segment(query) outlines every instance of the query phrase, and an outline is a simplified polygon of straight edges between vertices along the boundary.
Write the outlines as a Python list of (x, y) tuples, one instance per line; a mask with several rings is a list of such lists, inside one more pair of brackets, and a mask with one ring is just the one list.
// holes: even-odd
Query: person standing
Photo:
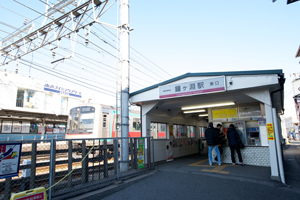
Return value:
[(205, 134), (206, 140), (208, 147), (208, 153), (209, 165), (211, 165), (213, 164), (212, 159), (212, 149), (216, 149), (215, 150), (217, 154), (218, 162), (219, 165), (221, 165), (220, 152), (218, 148), (219, 133), (218, 135), (218, 133), (213, 126), (213, 123), (211, 122), (210, 121), (208, 129), (206, 129)]
[[(220, 158), (223, 152), (223, 146), (225, 138), (225, 134), (222, 132), (221, 131), (222, 126), (221, 124), (217, 124), (216, 131), (218, 132), (219, 138), (219, 146), (218, 146), (220, 153)], [(215, 158), (216, 161), (218, 161), (217, 155)]]
[(232, 164), (235, 165), (235, 153), (234, 151), (235, 149), (238, 155), (239, 161), (242, 166), (244, 165), (243, 162), (239, 146), (238, 144), (239, 136), (238, 132), (235, 129), (234, 125), (232, 124), (230, 124), (228, 129), (227, 132), (228, 143), (231, 151), (231, 154)]

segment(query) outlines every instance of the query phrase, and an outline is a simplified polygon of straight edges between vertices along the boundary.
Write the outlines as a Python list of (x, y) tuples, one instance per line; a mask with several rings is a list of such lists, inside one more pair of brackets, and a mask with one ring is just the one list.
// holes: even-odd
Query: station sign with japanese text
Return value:
[(81, 92), (67, 88), (62, 87), (50, 84), (47, 84), (47, 82), (44, 86), (44, 90), (47, 91), (48, 91), (61, 94), (64, 95), (76, 97), (81, 98), (82, 96), (81, 97)]
[(178, 97), (187, 96), (197, 95), (210, 93), (221, 92), (226, 90), (225, 83), (225, 79), (224, 75), (219, 77), (205, 79), (197, 81), (181, 83), (171, 85), (161, 86), (159, 88), (159, 98), (162, 99)]

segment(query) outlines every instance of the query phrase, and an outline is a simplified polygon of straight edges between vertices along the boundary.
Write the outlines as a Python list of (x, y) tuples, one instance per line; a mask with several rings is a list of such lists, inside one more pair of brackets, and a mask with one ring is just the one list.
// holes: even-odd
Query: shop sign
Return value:
[(197, 81), (181, 83), (171, 85), (161, 86), (159, 88), (159, 98), (162, 99), (178, 97), (187, 96), (197, 95), (210, 93), (221, 92), (226, 90), (225, 83), (225, 78), (224, 76), (220, 76), (220, 77), (205, 79)]
[(49, 84), (45, 84), (44, 86), (44, 90), (47, 91), (48, 91), (61, 94), (64, 95), (76, 97), (81, 98), (82, 96), (81, 97), (81, 92), (77, 91), (78, 90), (73, 90), (66, 88), (54, 85)]
[(274, 140), (274, 133), (273, 124), (271, 123), (267, 123), (267, 130), (268, 136), (268, 140)]
[(237, 118), (237, 109), (235, 108), (231, 109), (227, 109), (215, 110), (211, 111), (213, 112), (213, 119), (231, 118)]
[(2, 143), (4, 144), (0, 144), (0, 179), (16, 176), (20, 175), (19, 174), (20, 159), (21, 155), (21, 150), (22, 144), (20, 143)]
[(139, 138), (138, 141), (138, 168), (144, 168), (144, 138)]

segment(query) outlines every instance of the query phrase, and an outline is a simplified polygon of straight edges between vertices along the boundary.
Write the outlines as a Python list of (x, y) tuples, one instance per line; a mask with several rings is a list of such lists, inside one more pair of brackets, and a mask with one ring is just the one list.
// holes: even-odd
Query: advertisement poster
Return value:
[(59, 133), (61, 134), (62, 133), (66, 133), (66, 125), (64, 124), (59, 124)]
[(46, 127), (46, 132), (47, 134), (52, 133), (53, 133), (53, 124), (47, 124)]
[(38, 132), (38, 127), (36, 123), (32, 122), (30, 122), (30, 133), (37, 134)]
[(12, 121), (3, 121), (2, 126), (2, 133), (11, 133), (12, 125)]
[(44, 132), (44, 128), (41, 122), (40, 124), (39, 122), (38, 127), (38, 134), (42, 134)]
[(22, 129), (21, 133), (29, 133), (30, 131), (30, 122), (24, 122), (23, 120), (22, 125)]
[(173, 136), (173, 126), (170, 125), (169, 128), (169, 135), (172, 136)]
[(138, 168), (144, 168), (144, 138), (139, 138), (138, 141)]
[(22, 121), (13, 121), (12, 132), (13, 133), (21, 133), (22, 123)]
[(0, 144), (0, 179), (5, 178), (16, 176), (18, 176), (19, 171), (21, 150), (22, 144), (20, 143), (8, 143), (4, 144)]
[(271, 123), (267, 123), (267, 130), (268, 136), (268, 140), (274, 140), (274, 133), (273, 124)]
[(59, 125), (57, 124), (55, 124), (53, 130), (54, 135), (55, 134), (59, 134)]
[(173, 159), (173, 147), (172, 140), (168, 140), (170, 141), (166, 141), (166, 161), (172, 161)]

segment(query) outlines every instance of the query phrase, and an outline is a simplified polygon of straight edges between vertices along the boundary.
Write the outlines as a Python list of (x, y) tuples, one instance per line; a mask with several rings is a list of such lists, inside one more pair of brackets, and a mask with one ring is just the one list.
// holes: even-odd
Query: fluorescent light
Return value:
[(195, 113), (202, 112), (206, 112), (206, 110), (204, 109), (200, 109), (198, 110), (184, 111), (185, 114), (190, 113)]
[(195, 106), (187, 107), (183, 107), (180, 109), (185, 110), (198, 109), (202, 108), (215, 107), (224, 106), (235, 105), (235, 103), (233, 102), (228, 102), (226, 103), (211, 104), (203, 105)]
[(200, 114), (199, 117), (203, 117), (208, 116), (208, 114)]

